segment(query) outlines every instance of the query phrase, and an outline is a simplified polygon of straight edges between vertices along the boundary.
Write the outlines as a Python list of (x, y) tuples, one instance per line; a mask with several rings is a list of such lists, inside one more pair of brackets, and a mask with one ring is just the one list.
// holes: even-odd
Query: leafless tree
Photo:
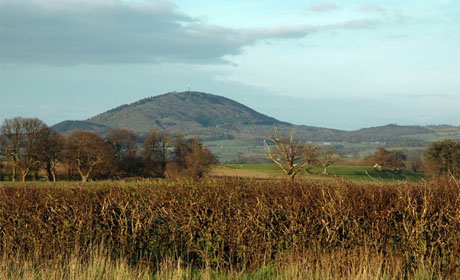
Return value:
[(48, 174), (48, 179), (56, 183), (56, 168), (58, 163), (63, 160), (64, 154), (63, 154), (65, 142), (65, 138), (61, 135), (55, 132), (48, 128), (45, 132), (46, 136), (41, 146), (39, 151), (40, 155), (39, 159), (43, 163)]
[(305, 159), (304, 153), (305, 149), (305, 144), (301, 143), (294, 139), (295, 134), (295, 130), (293, 128), (290, 132), (289, 136), (279, 135), (276, 129), (273, 134), (269, 136), (269, 140), (274, 144), (272, 148), (265, 142), (265, 145), (267, 149), (267, 155), (293, 182), (296, 175), (309, 164), (309, 161)]
[(23, 118), (17, 117), (13, 119), (6, 119), (3, 123), (1, 127), (1, 148), (2, 156), (5, 160), (9, 162), (11, 166), (11, 176), (13, 183), (16, 179), (16, 174), (18, 167), (20, 158), (21, 146), (23, 142), (24, 134), (23, 125), (22, 127)]
[(202, 177), (209, 172), (211, 165), (217, 163), (217, 159), (215, 156), (207, 147), (203, 146), (199, 137), (196, 137), (187, 143), (187, 148), (188, 152), (185, 158), (185, 172), (187, 176), (194, 177)]
[(310, 168), (312, 165), (318, 162), (318, 155), (319, 147), (308, 142), (303, 145), (303, 153), (304, 159), (306, 162), (305, 170), (309, 173), (311, 173)]
[(328, 170), (329, 166), (335, 163), (342, 158), (341, 157), (333, 148), (321, 148), (319, 152), (319, 161), (321, 165), (323, 168), (323, 174), (328, 174)]
[(168, 150), (170, 146), (171, 136), (164, 131), (158, 132), (157, 129), (152, 129), (145, 139), (144, 144), (145, 166), (145, 173), (149, 174), (156, 177), (163, 177), (166, 169)]
[(185, 139), (181, 133), (174, 137), (173, 144), (174, 142), (174, 156), (167, 166), (166, 175), (169, 177), (203, 177), (209, 172), (211, 165), (217, 163), (217, 159), (213, 153), (206, 147), (202, 143), (198, 136), (191, 139)]
[(121, 176), (126, 175), (133, 176), (138, 164), (138, 159), (136, 158), (137, 148), (137, 138), (134, 132), (127, 130), (121, 129), (109, 131), (106, 139), (109, 144), (112, 151), (113, 151), (116, 163), (114, 165), (115, 172), (117, 176)]
[(40, 155), (41, 149), (48, 135), (48, 128), (45, 123), (38, 119), (34, 118), (30, 118), (26, 119), (23, 119), (24, 139), (25, 142), (24, 147), (24, 152), (22, 157), (20, 161), (19, 168), (21, 173), (21, 177), (22, 181), (25, 181), (26, 177), (32, 169), (37, 167), (40, 163)]
[(21, 180), (25, 181), (27, 176), (33, 168), (38, 170), (40, 161), (40, 151), (47, 136), (48, 127), (41, 120), (34, 118), (25, 118), (17, 117), (12, 119), (6, 119), (1, 128), (1, 139), (3, 157), (10, 162), (12, 169), (12, 180), (15, 181), (17, 173), (19, 171)]
[(116, 160), (120, 160), (124, 156), (134, 156), (137, 150), (136, 141), (136, 136), (134, 132), (127, 130), (122, 129), (113, 130), (109, 131), (106, 138), (108, 143), (109, 143), (114, 154)]
[(82, 182), (86, 182), (92, 174), (96, 166), (103, 164), (110, 164), (113, 160), (113, 154), (109, 147), (108, 143), (92, 132), (80, 131), (76, 131), (68, 136), (66, 146), (66, 156), (73, 164), (81, 177)]

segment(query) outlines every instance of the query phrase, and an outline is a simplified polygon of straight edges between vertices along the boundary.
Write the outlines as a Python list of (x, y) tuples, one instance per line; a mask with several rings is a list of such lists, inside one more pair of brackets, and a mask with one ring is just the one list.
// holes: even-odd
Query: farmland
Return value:
[[(1, 253), (0, 278), (23, 279), (181, 279), (186, 278), (209, 279), (304, 279), (309, 278), (390, 279), (413, 278), (425, 279), (458, 278), (460, 274), (459, 244), (460, 240), (460, 189), (458, 180), (446, 177), (432, 182), (373, 182), (357, 183), (342, 179), (300, 181), (295, 183), (284, 180), (265, 180), (261, 181), (226, 178), (199, 179), (160, 179), (138, 182), (104, 181), (90, 183), (62, 182), (58, 184), (30, 182), (0, 185), (0, 247)], [(255, 169), (264, 166), (251, 166)]]
[[(329, 166), (329, 175), (325, 176), (321, 174), (322, 168), (318, 166), (313, 166), (309, 169), (310, 173), (303, 172), (300, 176), (300, 180), (303, 179), (329, 180), (335, 178), (339, 178), (348, 179), (354, 181), (383, 181), (387, 182), (396, 181), (410, 181), (417, 182), (424, 179), (422, 174), (411, 172), (406, 170), (394, 171), (385, 169), (383, 170), (378, 170), (370, 166), (336, 165)], [(214, 167), (212, 174), (216, 175), (238, 177), (270, 179), (283, 179), (283, 172), (273, 164), (222, 164)]]

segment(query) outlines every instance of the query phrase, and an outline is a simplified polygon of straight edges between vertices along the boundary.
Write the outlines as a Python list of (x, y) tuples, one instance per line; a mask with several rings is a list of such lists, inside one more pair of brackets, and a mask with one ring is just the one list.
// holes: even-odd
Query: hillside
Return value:
[(67, 134), (73, 131), (80, 130), (92, 131), (100, 135), (106, 135), (108, 131), (112, 130), (112, 128), (111, 127), (86, 121), (69, 120), (58, 123), (51, 128), (56, 132), (63, 134)]
[(240, 103), (224, 97), (206, 93), (188, 92), (173, 92), (143, 99), (133, 103), (120, 106), (90, 118), (84, 121), (65, 121), (55, 125), (52, 129), (64, 134), (77, 130), (90, 130), (104, 136), (110, 129), (129, 129), (142, 136), (153, 128), (173, 133), (180, 131), (186, 135), (200, 135), (204, 141), (234, 140), (245, 145), (262, 146), (265, 138), (275, 129), (284, 134), (295, 126), (297, 138), (302, 140), (337, 145), (360, 145), (357, 149), (362, 149), (364, 144), (378, 145), (384, 145), (392, 147), (425, 147), (429, 142), (449, 138), (460, 141), (460, 128), (453, 126), (401, 126), (394, 124), (377, 127), (365, 128), (354, 131), (347, 131), (302, 125), (296, 126), (286, 122), (280, 121), (260, 113)]
[(257, 112), (246, 106), (227, 98), (215, 95), (197, 92), (182, 92), (178, 93), (169, 93), (153, 97), (143, 99), (128, 105), (121, 106), (98, 115), (87, 120), (89, 122), (111, 127), (115, 129), (129, 129), (138, 134), (143, 134), (155, 127), (161, 130), (166, 130), (172, 132), (182, 131), (185, 135), (195, 134), (199, 134), (206, 138), (220, 139), (225, 138), (232, 138), (240, 134), (243, 127), (252, 126), (283, 126), (288, 124)]

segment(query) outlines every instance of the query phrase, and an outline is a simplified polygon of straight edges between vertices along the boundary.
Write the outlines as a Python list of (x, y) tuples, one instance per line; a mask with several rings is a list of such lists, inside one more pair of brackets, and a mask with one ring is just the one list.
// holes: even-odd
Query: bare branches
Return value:
[(78, 131), (69, 135), (67, 139), (67, 145), (66, 149), (69, 160), (73, 162), (80, 175), (83, 182), (87, 181), (91, 175), (95, 167), (103, 163), (110, 164), (115, 159), (108, 143), (94, 133), (83, 131)]
[(295, 129), (291, 129), (289, 136), (280, 136), (276, 130), (274, 132), (269, 138), (274, 145), (275, 146), (271, 149), (269, 145), (265, 142), (265, 145), (267, 149), (267, 155), (293, 182), (296, 175), (310, 163), (307, 159), (306, 161), (303, 153), (305, 149), (305, 144), (300, 143), (294, 139)]

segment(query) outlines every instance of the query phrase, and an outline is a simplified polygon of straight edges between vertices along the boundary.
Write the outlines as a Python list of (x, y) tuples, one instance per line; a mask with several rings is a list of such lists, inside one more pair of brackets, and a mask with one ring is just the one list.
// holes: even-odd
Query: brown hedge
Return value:
[(221, 268), (256, 267), (280, 259), (281, 255), (325, 254), (337, 250), (365, 250), (393, 257), (400, 257), (406, 271), (414, 270), (421, 261), (428, 261), (439, 271), (446, 275), (460, 274), (460, 188), (457, 181), (447, 179), (429, 183), (357, 184), (345, 181), (296, 183), (221, 179), (206, 179), (198, 181), (172, 181), (168, 180), (134, 183), (108, 182), (87, 184), (69, 183), (59, 186), (32, 183), (0, 186), (0, 246), (3, 256), (45, 260), (71, 255), (77, 249), (84, 253), (86, 248), (102, 244), (111, 251), (113, 257), (123, 256), (135, 263), (141, 261), (156, 264), (169, 257), (174, 257), (192, 265), (209, 265)]

